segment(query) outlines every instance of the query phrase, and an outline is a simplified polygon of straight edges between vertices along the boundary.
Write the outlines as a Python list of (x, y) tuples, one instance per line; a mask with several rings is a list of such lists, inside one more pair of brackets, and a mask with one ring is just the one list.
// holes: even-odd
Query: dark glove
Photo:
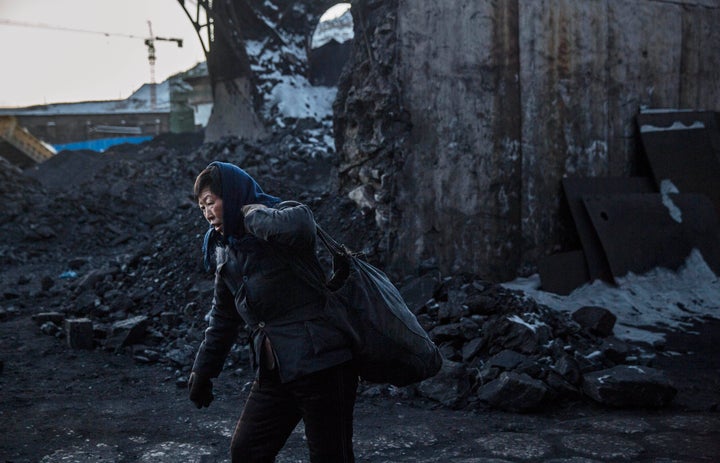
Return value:
[(195, 404), (197, 408), (208, 407), (214, 398), (212, 391), (212, 383), (210, 379), (205, 377), (200, 376), (193, 372), (190, 375), (188, 380), (189, 396), (190, 400)]

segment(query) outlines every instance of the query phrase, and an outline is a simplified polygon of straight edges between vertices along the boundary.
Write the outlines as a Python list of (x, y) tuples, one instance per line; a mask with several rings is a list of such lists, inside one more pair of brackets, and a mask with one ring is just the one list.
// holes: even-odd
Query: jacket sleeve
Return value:
[(248, 232), (264, 240), (278, 243), (297, 248), (303, 248), (314, 247), (316, 232), (316, 226), (313, 214), (308, 206), (298, 203), (293, 203), (294, 205), (278, 209), (270, 208), (254, 208), (245, 217), (245, 227)]
[(192, 371), (201, 376), (212, 378), (216, 377), (220, 374), (229, 351), (237, 338), (242, 319), (235, 309), (232, 293), (223, 281), (218, 271), (215, 277), (215, 290), (211, 310), (209, 314), (209, 325), (205, 332), (204, 339), (200, 346), (193, 366)]

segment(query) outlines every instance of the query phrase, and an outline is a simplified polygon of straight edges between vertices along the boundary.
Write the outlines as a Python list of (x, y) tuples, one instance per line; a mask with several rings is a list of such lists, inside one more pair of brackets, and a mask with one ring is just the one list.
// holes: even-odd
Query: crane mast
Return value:
[(175, 38), (156, 37), (153, 33), (151, 20), (148, 20), (149, 36), (144, 42), (148, 49), (148, 58), (150, 69), (150, 103), (153, 110), (157, 108), (157, 94), (155, 74), (156, 53), (155, 46), (155, 41), (172, 41), (176, 42), (178, 47), (183, 47), (183, 39)]

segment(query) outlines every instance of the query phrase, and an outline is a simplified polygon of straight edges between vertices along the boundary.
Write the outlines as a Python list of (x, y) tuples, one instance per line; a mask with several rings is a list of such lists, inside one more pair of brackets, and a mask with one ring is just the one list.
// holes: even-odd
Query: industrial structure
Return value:
[(19, 125), (17, 119), (13, 116), (6, 116), (0, 116), (0, 155), (12, 163), (22, 168), (30, 166), (35, 163), (40, 163), (50, 158), (55, 154), (55, 150), (50, 146), (44, 143), (34, 136), (26, 129)]

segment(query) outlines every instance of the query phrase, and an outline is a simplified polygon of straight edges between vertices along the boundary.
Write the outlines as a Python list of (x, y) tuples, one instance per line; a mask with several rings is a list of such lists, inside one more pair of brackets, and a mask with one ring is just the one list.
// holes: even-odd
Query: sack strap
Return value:
[(341, 256), (346, 257), (352, 253), (343, 245), (338, 242), (323, 229), (320, 225), (316, 224), (316, 232), (321, 241), (328, 250), (333, 256)]
[(328, 233), (323, 228), (316, 224), (316, 233), (321, 243), (325, 246), (332, 258), (332, 274), (329, 281), (324, 272), (320, 269), (321, 275), (312, 270), (311, 265), (301, 255), (290, 253), (287, 256), (284, 252), (279, 254), (295, 272), (297, 276), (303, 280), (312, 287), (323, 293), (337, 289), (345, 279), (349, 271), (349, 261), (354, 255), (347, 247), (339, 243)]

